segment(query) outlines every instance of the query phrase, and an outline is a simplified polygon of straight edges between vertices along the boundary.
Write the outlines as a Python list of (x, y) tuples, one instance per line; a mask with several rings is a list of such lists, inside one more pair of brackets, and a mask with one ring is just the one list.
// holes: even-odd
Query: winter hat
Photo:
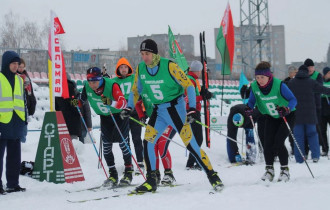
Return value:
[(304, 61), (304, 65), (308, 67), (310, 66), (314, 66), (314, 63), (312, 59), (308, 58)]
[(100, 69), (97, 67), (92, 67), (88, 69), (87, 72), (87, 81), (100, 81), (102, 78), (102, 74), (101, 69)]
[(157, 45), (155, 41), (151, 39), (147, 39), (143, 41), (140, 46), (140, 51), (146, 51), (156, 54), (158, 54), (158, 49)]
[(197, 72), (202, 70), (203, 68), (203, 66), (201, 62), (197, 60), (196, 60), (192, 61), (192, 62), (190, 66), (190, 71)]
[(326, 75), (330, 70), (330, 68), (329, 67), (325, 67), (323, 70), (323, 75)]
[(237, 113), (233, 115), (233, 121), (234, 125), (238, 127), (242, 126), (244, 122), (244, 118), (242, 114), (238, 113)]
[(308, 67), (305, 65), (301, 65), (298, 70), (299, 71), (304, 71), (308, 73)]
[(21, 59), (18, 57), (14, 57), (10, 62), (10, 63), (17, 62), (20, 64), (21, 63)]
[(271, 73), (270, 69), (256, 69), (255, 72), (255, 76), (259, 75), (263, 75), (268, 77), (272, 77), (272, 73)]

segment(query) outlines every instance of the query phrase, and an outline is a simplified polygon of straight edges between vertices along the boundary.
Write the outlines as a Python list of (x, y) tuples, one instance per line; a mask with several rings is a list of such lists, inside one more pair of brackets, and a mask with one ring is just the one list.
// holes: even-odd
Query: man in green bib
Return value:
[[(216, 191), (220, 191), (223, 187), (222, 183), (216, 172), (214, 171), (207, 155), (198, 145), (193, 133), (190, 125), (196, 118), (196, 96), (194, 87), (191, 82), (177, 64), (165, 58), (160, 57), (156, 43), (152, 39), (147, 39), (142, 42), (140, 46), (140, 51), (143, 61), (137, 66), (134, 82), (128, 104), (127, 108), (132, 109), (141, 96), (147, 95), (154, 107), (146, 128), (144, 140), (144, 154), (147, 171), (147, 180), (143, 184), (136, 188), (135, 193), (154, 192), (157, 188), (156, 179), (156, 156), (154, 148), (158, 140), (169, 124), (179, 133), (179, 134), (186, 147), (193, 155), (206, 173), (211, 184)], [(184, 92), (186, 89), (189, 100), (189, 110), (186, 110), (184, 98)], [(128, 116), (129, 111), (127, 110), (126, 115), (124, 112), (122, 116)]]
[(110, 110), (112, 113), (114, 118), (127, 145), (129, 146), (128, 136), (129, 130), (128, 119), (121, 119), (120, 112), (126, 107), (127, 103), (118, 83), (111, 79), (102, 76), (101, 70), (97, 67), (92, 67), (87, 70), (87, 81), (84, 85), (81, 97), (82, 102), (88, 100), (96, 114), (100, 115), (101, 125), (101, 136), (103, 144), (103, 151), (106, 162), (109, 168), (109, 179), (106, 180), (104, 184), (106, 186), (115, 187), (118, 183), (118, 174), (115, 166), (114, 157), (112, 150), (113, 143), (118, 142), (123, 154), (124, 164), (125, 166), (124, 175), (121, 179), (119, 185), (131, 185), (133, 169), (131, 155), (125, 144), (125, 143), (116, 127), (115, 123), (110, 115)]

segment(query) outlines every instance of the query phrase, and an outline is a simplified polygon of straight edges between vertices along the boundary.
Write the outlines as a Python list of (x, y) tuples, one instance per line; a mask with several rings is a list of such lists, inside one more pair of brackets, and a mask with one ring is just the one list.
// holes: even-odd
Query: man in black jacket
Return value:
[[(288, 86), (297, 99), (295, 128), (294, 126), (293, 132), (298, 144), (301, 149), (301, 151), (305, 157), (305, 146), (304, 142), (305, 140), (305, 136), (307, 136), (308, 142), (312, 155), (313, 162), (318, 162), (320, 155), (320, 150), (318, 138), (318, 134), (316, 130), (317, 118), (316, 114), (316, 110), (315, 93), (330, 94), (330, 89), (323, 86), (314, 80), (311, 79), (309, 75), (307, 66), (303, 65), (299, 67), (298, 72), (294, 78), (288, 84)], [(295, 144), (294, 146), (294, 152), (295, 158), (298, 163), (303, 163), (303, 156), (302, 158)]]
[[(317, 120), (316, 127), (318, 135), (319, 143), (322, 147), (323, 152), (325, 150), (325, 146), (324, 141), (322, 137), (320, 128), (321, 120), (321, 95), (320, 93), (316, 93), (314, 94), (316, 107)], [(323, 85), (323, 81), (322, 74), (316, 71), (315, 72), (315, 68), (313, 60), (309, 58), (307, 58), (304, 63), (305, 66), (307, 66), (308, 70), (309, 77), (314, 80), (315, 80), (321, 85)]]
[[(321, 120), (321, 124), (320, 124), (322, 136), (323, 142), (324, 140), (325, 147), (324, 147), (321, 155), (323, 156), (327, 156), (328, 155), (329, 147), (327, 136), (327, 127), (329, 123), (330, 125), (330, 95), (321, 95), (321, 107), (322, 109), (321, 114), (322, 112)], [(325, 67), (323, 70), (323, 72), (324, 78), (323, 76), (324, 81), (323, 85), (326, 87), (330, 88), (330, 69), (329, 67)]]

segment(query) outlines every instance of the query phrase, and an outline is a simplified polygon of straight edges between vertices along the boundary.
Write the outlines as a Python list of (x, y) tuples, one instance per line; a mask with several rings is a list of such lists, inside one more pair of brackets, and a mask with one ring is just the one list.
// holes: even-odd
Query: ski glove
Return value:
[(198, 116), (197, 115), (196, 109), (194, 108), (189, 108), (187, 111), (187, 123), (191, 124), (192, 123), (196, 120)]
[(213, 93), (211, 93), (208, 89), (203, 86), (202, 86), (200, 94), (203, 98), (203, 99), (208, 100), (212, 98), (213, 97)]
[(81, 103), (79, 99), (75, 98), (71, 99), (70, 100), (71, 107), (72, 106), (76, 107), (77, 106), (81, 107)]
[(129, 107), (128, 107), (124, 109), (120, 112), (120, 116), (122, 120), (123, 119), (129, 117), (130, 117), (131, 113), (132, 113), (132, 109)]
[(252, 109), (248, 106), (246, 106), (245, 111), (246, 116), (248, 116), (248, 117), (252, 116), (253, 110), (254, 109)]
[(277, 106), (276, 109), (278, 112), (280, 117), (284, 117), (289, 114), (290, 114), (290, 110), (289, 107), (285, 107), (283, 106), (281, 107)]
[(106, 97), (102, 95), (101, 98), (102, 101), (104, 105), (111, 105), (112, 102), (111, 99)]

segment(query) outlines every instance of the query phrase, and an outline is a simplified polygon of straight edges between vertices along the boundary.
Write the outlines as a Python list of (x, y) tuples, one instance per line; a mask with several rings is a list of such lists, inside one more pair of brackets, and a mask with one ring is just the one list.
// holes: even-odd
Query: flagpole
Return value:
[(51, 81), (49, 81), (51, 91), (50, 89), (51, 96), (50, 97), (50, 111), (55, 111), (55, 107), (54, 84), (54, 65), (55, 67), (54, 61), (54, 57), (55, 51), (53, 46), (54, 44), (53, 39), (54, 41), (54, 21), (55, 15), (53, 11), (51, 9), (51, 21), (50, 32), (51, 40), (50, 38), (51, 46), (51, 64), (52, 62), (51, 69)]
[[(224, 56), (224, 60), (222, 62), (222, 75), (223, 73), (222, 82), (222, 89), (221, 104), (221, 112), (220, 114), (222, 117), (223, 103), (224, 87), (224, 79), (225, 65), (226, 55), (226, 51), (227, 45), (225, 44)], [(225, 39), (226, 41), (226, 36)]]

